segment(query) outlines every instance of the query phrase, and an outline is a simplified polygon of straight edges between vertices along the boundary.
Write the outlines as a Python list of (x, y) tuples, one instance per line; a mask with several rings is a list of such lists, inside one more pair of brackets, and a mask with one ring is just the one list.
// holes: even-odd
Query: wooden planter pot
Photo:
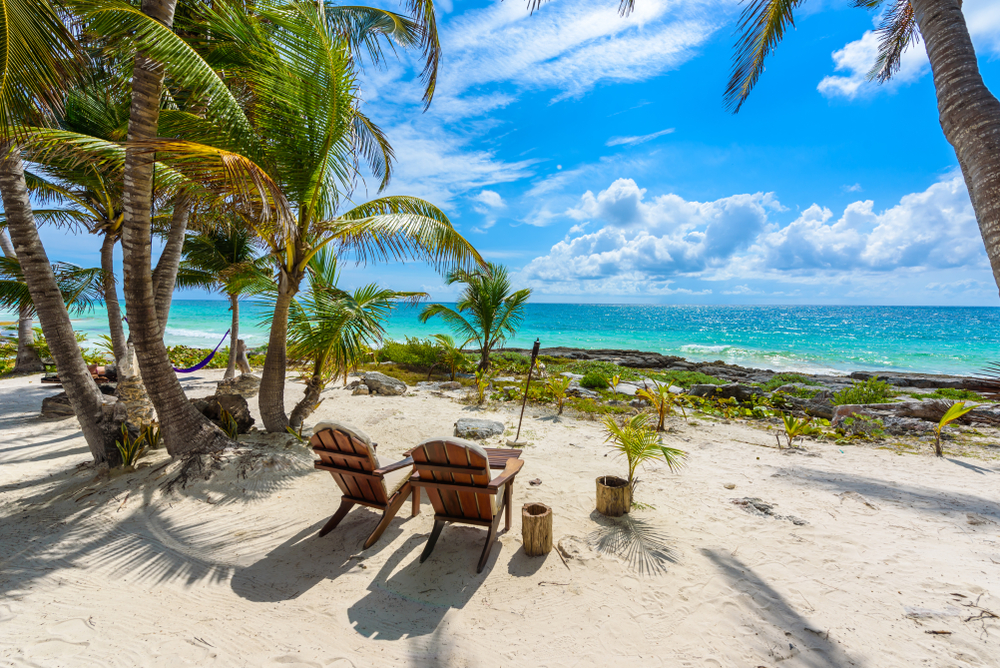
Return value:
[(627, 480), (614, 476), (601, 476), (596, 479), (596, 503), (598, 512), (608, 517), (618, 517), (629, 512), (631, 501), (631, 490)]
[(544, 556), (552, 550), (552, 511), (550, 507), (539, 503), (531, 503), (523, 505), (522, 512), (522, 537), (524, 550), (528, 556)]

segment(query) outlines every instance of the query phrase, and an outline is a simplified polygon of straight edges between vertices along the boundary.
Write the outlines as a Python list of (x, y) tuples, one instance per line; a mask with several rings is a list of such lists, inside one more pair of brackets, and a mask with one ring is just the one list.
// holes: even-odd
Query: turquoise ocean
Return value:
[[(885, 370), (972, 375), (982, 370), (989, 362), (1000, 361), (1000, 308), (872, 306), (706, 306), (529, 304), (523, 325), (508, 346), (527, 348), (537, 336), (543, 347), (612, 348), (652, 351), (697, 360), (719, 360), (751, 367), (819, 373), (843, 373), (858, 370)], [(166, 334), (167, 343), (214, 349), (229, 327), (230, 319), (227, 302), (215, 300), (174, 300)], [(395, 310), (387, 326), (388, 337), (399, 340), (409, 336), (423, 337), (448, 331), (442, 321), (418, 322), (419, 307), (402, 307)], [(251, 348), (266, 343), (268, 330), (260, 323), (268, 309), (263, 304), (241, 303), (241, 336)], [(99, 309), (74, 317), (74, 327), (88, 335), (89, 342), (108, 332), (105, 311)]]

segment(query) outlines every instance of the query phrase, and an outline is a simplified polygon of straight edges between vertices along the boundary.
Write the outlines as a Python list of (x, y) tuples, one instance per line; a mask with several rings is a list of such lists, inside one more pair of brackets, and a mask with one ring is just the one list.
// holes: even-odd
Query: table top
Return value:
[(497, 468), (501, 469), (505, 467), (508, 459), (519, 459), (521, 455), (522, 451), (516, 448), (484, 448), (487, 454), (491, 468)]

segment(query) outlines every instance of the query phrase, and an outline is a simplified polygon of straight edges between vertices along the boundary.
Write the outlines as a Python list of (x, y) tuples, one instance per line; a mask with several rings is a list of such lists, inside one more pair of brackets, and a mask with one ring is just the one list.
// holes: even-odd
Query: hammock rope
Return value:
[(173, 367), (173, 370), (178, 373), (191, 373), (199, 370), (205, 367), (211, 360), (229, 335), (231, 330), (227, 330), (217, 346), (203, 360), (191, 367), (187, 368), (183, 368)]

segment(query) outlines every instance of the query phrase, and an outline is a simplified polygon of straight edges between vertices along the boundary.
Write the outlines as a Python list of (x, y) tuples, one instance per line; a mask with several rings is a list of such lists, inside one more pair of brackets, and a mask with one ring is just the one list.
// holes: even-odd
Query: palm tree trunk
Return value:
[(30, 294), (69, 401), (79, 421), (86, 441), (96, 462), (105, 462), (108, 458), (106, 448), (108, 444), (104, 428), (105, 418), (102, 395), (95, 383), (81, 354), (64, 301), (36, 228), (25, 181), (20, 151), (16, 146), (9, 143), (0, 147), (0, 190), (6, 215), (7, 225)]
[[(44, 366), (33, 344), (33, 317), (29, 308), (20, 308), (19, 312), (18, 329), (18, 345), (15, 365), (12, 372), (16, 374), (23, 373), (35, 373), (44, 371)], [(17, 259), (12, 243), (4, 230), (0, 229), (0, 249), (8, 259)]]
[(230, 304), (232, 315), (230, 338), (229, 357), (226, 371), (224, 376), (224, 380), (235, 378), (236, 363), (238, 352), (239, 326), (239, 299), (238, 295), (230, 295)]
[(285, 412), (284, 399), (284, 390), (287, 355), (286, 349), (289, 308), (297, 287), (284, 271), (281, 271), (278, 294), (270, 330), (268, 346), (259, 391), (258, 404), (265, 427), (269, 432), (284, 432), (289, 423)]
[[(168, 358), (154, 293), (151, 268), (151, 237), (150, 224), (153, 156), (130, 147), (126, 153), (123, 196), (124, 211), (123, 242), (126, 303), (131, 333), (144, 385), (156, 411), (167, 450), (173, 456), (218, 450), (233, 443), (198, 411), (186, 397)], [(128, 139), (133, 141), (156, 137), (163, 78), (163, 67), (140, 52), (135, 55)], [(142, 11), (167, 26), (172, 26), (175, 0), (142, 0)]]
[(185, 201), (177, 200), (174, 206), (168, 238), (153, 273), (153, 279), (156, 307), (161, 329), (165, 331), (170, 309), (185, 236), (190, 213), (190, 205)]
[(45, 371), (45, 367), (34, 345), (33, 317), (30, 308), (24, 307), (19, 310), (18, 331), (18, 346), (15, 366), (12, 373), (36, 373)]
[(930, 60), (938, 102), (940, 122), (946, 138), (955, 150), (967, 186), (996, 282), (1000, 287), (1000, 101), (986, 88), (979, 71), (976, 56), (961, 9), (961, 0), (910, 0)]
[(116, 240), (114, 234), (106, 233), (101, 247), (101, 265), (103, 272), (103, 290), (108, 319), (114, 358), (116, 362), (122, 359), (126, 353), (126, 344), (114, 272), (113, 259)]
[(289, 426), (296, 431), (301, 431), (303, 421), (313, 413), (320, 402), (320, 396), (323, 390), (322, 371), (325, 361), (325, 356), (320, 355), (314, 363), (314, 372), (307, 383), (304, 396), (293, 409), (289, 418)]

